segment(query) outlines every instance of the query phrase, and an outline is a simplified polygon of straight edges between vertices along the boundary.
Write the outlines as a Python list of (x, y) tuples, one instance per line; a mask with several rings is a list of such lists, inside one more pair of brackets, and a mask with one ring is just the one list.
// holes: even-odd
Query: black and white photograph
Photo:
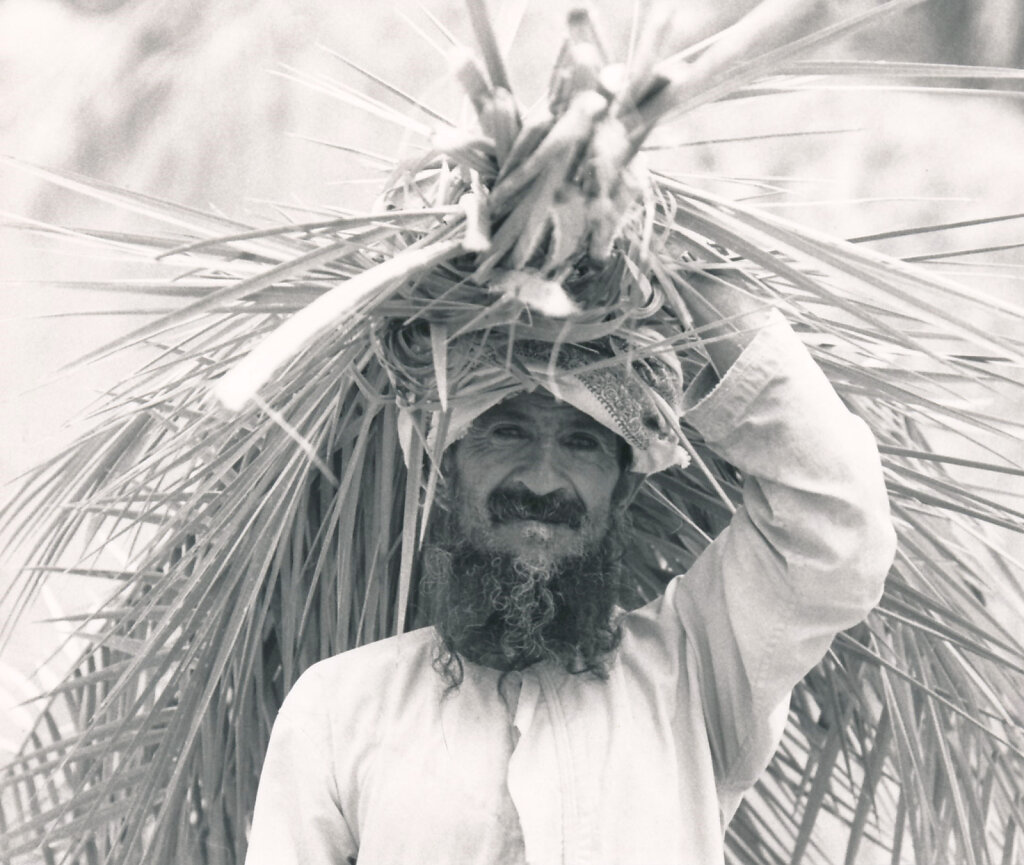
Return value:
[(0, 0), (0, 864), (43, 865), (1020, 865), (1024, 855), (1024, 2), (1007, 0)]

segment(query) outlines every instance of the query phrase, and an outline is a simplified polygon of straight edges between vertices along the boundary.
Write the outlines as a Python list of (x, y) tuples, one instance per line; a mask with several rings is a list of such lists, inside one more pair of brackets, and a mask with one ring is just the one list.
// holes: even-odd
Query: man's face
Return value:
[[(481, 415), (454, 449), (456, 476), (455, 517), (463, 533), (478, 549), (509, 554), (527, 567), (544, 569), (569, 556), (579, 556), (594, 549), (608, 531), (609, 517), (620, 476), (619, 437), (584, 413), (542, 391), (512, 397)], [(537, 509), (539, 496), (546, 507)]]

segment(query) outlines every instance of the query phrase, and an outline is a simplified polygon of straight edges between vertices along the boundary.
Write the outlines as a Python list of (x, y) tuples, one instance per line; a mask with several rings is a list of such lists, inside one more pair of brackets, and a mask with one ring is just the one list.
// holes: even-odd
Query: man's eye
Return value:
[(498, 439), (511, 441), (523, 439), (527, 437), (527, 431), (521, 426), (517, 424), (500, 424), (491, 428), (490, 432), (491, 436)]
[(565, 440), (565, 445), (574, 450), (583, 450), (587, 451), (599, 449), (601, 444), (597, 437), (588, 433), (574, 433)]

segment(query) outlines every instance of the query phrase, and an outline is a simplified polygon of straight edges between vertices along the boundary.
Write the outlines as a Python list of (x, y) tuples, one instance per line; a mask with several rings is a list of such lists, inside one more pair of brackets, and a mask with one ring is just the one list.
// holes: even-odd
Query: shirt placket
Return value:
[(565, 710), (558, 691), (559, 671), (542, 664), (525, 671), (513, 722), (515, 746), (509, 764), (509, 791), (520, 817), (527, 862), (531, 865), (571, 864), (581, 865), (592, 861), (590, 833), (583, 813), (590, 810), (581, 799), (583, 787)]
[(515, 744), (509, 763), (508, 776), (508, 791), (518, 813), (524, 842), (526, 862), (530, 865), (561, 865), (564, 861), (563, 797), (557, 740), (552, 727), (549, 707), (536, 667), (523, 672), (522, 685), (513, 720), (513, 740)]

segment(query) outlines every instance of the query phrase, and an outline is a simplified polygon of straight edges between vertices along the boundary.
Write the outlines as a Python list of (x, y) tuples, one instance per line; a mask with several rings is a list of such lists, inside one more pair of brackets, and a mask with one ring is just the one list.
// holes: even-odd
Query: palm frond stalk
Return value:
[[(758, 42), (766, 22), (749, 22), (667, 60), (662, 18), (646, 22), (628, 67), (612, 64), (589, 16), (574, 12), (546, 102), (527, 113), (514, 96), (485, 7), (469, 2), (479, 54), (459, 51), (455, 71), (475, 111), (466, 129), (438, 123), (425, 154), (398, 167), (373, 213), (265, 228), (236, 223), (69, 175), (48, 172), (49, 179), (165, 221), (175, 233), (154, 236), (75, 232), (102, 246), (149, 248), (175, 270), (172, 278), (111, 287), (181, 299), (180, 305), (96, 354), (144, 345), (152, 357), (96, 411), (94, 430), (31, 474), (4, 516), (29, 562), (8, 597), (17, 613), (53, 571), (108, 579), (112, 595), (76, 632), (90, 644), (73, 672), (48, 693), (36, 727), (0, 779), (5, 861), (41, 854), (47, 862), (239, 863), (259, 772), (275, 712), (297, 675), (319, 658), (425, 623), (415, 565), (436, 488), (439, 454), (425, 442), (428, 427), (445, 424), (453, 404), (489, 388), (448, 356), (467, 337), (510, 356), (513, 340), (584, 341), (643, 326), (655, 328), (691, 372), (703, 363), (701, 334), (689, 327), (684, 291), (691, 280), (727, 278), (786, 313), (849, 407), (869, 423), (880, 444), (901, 544), (883, 601), (866, 622), (844, 634), (794, 693), (788, 730), (770, 770), (728, 828), (729, 854), (734, 862), (822, 862), (821, 838), (828, 825), (845, 826), (847, 865), (870, 843), (890, 849), (892, 862), (1019, 862), (1024, 803), (1024, 646), (1013, 624), (1024, 610), (1020, 565), (1000, 550), (1007, 533), (1024, 531), (1024, 511), (991, 488), (1024, 470), (1005, 455), (1021, 434), (1017, 424), (986, 409), (985, 395), (1020, 388), (1021, 344), (972, 325), (972, 312), (995, 309), (1017, 327), (1024, 309), (984, 298), (930, 270), (815, 231), (680, 179), (645, 172), (638, 154), (659, 119), (713, 100), (761, 98), (851, 75), (996, 87), (1022, 76), (1013, 70), (802, 60), (803, 54), (862, 20), (812, 29), (805, 14), (815, 3), (785, 3), (775, 42)], [(650, 477), (633, 503), (634, 545), (627, 558), (639, 604), (690, 565), (739, 504), (742, 478), (684, 425), (694, 463)], [(399, 408), (412, 413), (411, 470), (406, 470), (396, 426)], [(909, 5), (898, 0), (874, 7), (863, 19)]]

